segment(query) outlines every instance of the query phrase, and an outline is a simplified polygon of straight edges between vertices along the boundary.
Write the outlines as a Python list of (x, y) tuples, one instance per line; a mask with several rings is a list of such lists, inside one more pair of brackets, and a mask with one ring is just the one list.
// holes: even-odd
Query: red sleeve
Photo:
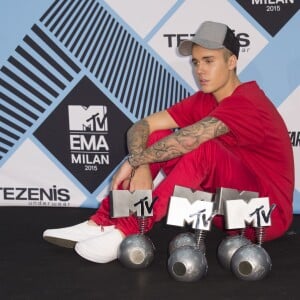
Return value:
[(241, 97), (229, 97), (231, 98), (224, 99), (217, 108), (210, 113), (210, 116), (214, 117), (220, 120), (229, 127), (231, 134), (235, 139), (237, 144), (242, 145), (258, 144), (262, 142), (265, 136), (265, 132), (261, 121), (261, 117), (258, 110), (255, 106), (251, 101)]
[(209, 94), (205, 94), (200, 91), (187, 98), (184, 99), (167, 109), (168, 112), (179, 126), (181, 128), (185, 127), (194, 123), (209, 115), (209, 114), (217, 105), (216, 100)]

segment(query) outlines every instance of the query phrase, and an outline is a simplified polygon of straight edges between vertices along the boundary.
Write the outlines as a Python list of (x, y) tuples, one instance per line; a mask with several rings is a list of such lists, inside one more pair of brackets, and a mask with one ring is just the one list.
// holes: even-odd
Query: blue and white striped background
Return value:
[[(261, 48), (252, 46), (252, 53), (256, 52), (254, 57), (247, 53), (241, 58), (243, 66), (239, 76), (244, 81), (256, 79), (278, 108), (282, 108), (282, 113), (290, 131), (300, 132), (300, 125), (297, 116), (300, 110), (300, 103), (293, 100), (300, 97), (299, 83), (300, 73), (300, 43), (297, 37), (300, 26), (300, 16), (299, 11), (286, 23), (276, 35), (272, 36), (235, 0), (189, 1), (176, 0), (160, 1), (147, 1), (131, 0), (125, 1), (69, 0), (26, 0), (0, 0), (0, 37), (1, 41), (0, 54), (1, 133), (0, 142), (0, 183), (12, 186), (14, 181), (14, 175), (25, 184), (33, 184), (37, 175), (28, 174), (23, 169), (24, 177), (20, 177), (22, 163), (18, 169), (11, 167), (21, 160), (17, 155), (28, 141), (40, 150), (40, 154), (57, 166), (54, 172), (60, 172), (78, 188), (79, 201), (72, 206), (96, 207), (106, 190), (110, 179), (102, 182), (94, 193), (90, 193), (75, 180), (40, 144), (32, 134), (73, 88), (85, 74), (133, 121), (166, 107), (194, 92), (196, 88), (192, 78), (182, 75), (188, 69), (177, 64), (176, 44), (170, 48), (163, 42), (162, 33), (192, 33), (202, 18), (239, 23), (246, 26), (238, 30), (257, 32), (257, 39), (262, 41)], [(294, 146), (296, 174), (296, 185), (294, 201), (294, 211), (300, 214), (300, 144)], [(255, 35), (249, 35), (251, 45), (255, 45)], [(23, 152), (24, 161), (32, 154)], [(232, 14), (238, 14), (239, 20), (232, 20)], [(284, 1), (289, 5), (297, 5), (292, 1)], [(182, 23), (175, 22), (181, 16)], [(257, 6), (260, 1), (251, 1)], [(196, 19), (203, 9), (202, 15)], [(283, 3), (280, 8), (284, 9)]]

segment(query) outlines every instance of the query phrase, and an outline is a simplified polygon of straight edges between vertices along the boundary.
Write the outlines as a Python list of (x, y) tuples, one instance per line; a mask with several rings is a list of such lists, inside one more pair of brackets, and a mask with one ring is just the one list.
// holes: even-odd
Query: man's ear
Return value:
[(231, 55), (228, 60), (228, 64), (229, 70), (233, 70), (236, 69), (237, 65), (237, 57), (235, 55)]

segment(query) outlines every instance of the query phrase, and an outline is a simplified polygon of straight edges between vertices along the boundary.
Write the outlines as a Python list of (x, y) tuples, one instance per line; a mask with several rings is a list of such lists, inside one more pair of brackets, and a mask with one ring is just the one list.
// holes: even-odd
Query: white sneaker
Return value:
[(114, 225), (108, 226), (97, 226), (89, 225), (87, 220), (85, 222), (72, 226), (62, 228), (54, 229), (48, 229), (43, 232), (43, 239), (49, 242), (58, 246), (69, 248), (74, 248), (75, 244), (78, 242), (91, 238), (103, 235), (104, 233), (108, 233), (116, 227)]
[(75, 250), (79, 255), (87, 260), (97, 263), (107, 263), (117, 259), (117, 254), (119, 246), (124, 238), (121, 232), (117, 229), (113, 229), (113, 230), (102, 235), (98, 237), (93, 238), (83, 241), (76, 243)]

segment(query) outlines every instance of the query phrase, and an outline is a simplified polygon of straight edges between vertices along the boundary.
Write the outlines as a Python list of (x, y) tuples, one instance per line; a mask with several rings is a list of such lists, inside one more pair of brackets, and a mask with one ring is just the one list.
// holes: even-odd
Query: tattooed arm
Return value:
[[(139, 121), (132, 126), (129, 130), (127, 134), (127, 141), (129, 153), (133, 155), (138, 155), (142, 153), (146, 148), (149, 135), (154, 131), (168, 129), (178, 128), (179, 127), (167, 111), (162, 111), (153, 114)], [(152, 189), (152, 177), (149, 168), (148, 164), (144, 161), (143, 165), (136, 170), (134, 178), (132, 178), (132, 166), (126, 160), (118, 170), (113, 177), (112, 183), (111, 187), (113, 190), (118, 188), (121, 183), (124, 189), (128, 189), (128, 187), (131, 192), (137, 189)]]
[(178, 125), (173, 119), (167, 111), (162, 111), (153, 114), (139, 121), (132, 126), (129, 130), (127, 134), (127, 146), (130, 154), (135, 155), (140, 153), (145, 150), (148, 138), (151, 133), (155, 131), (160, 130), (171, 129), (178, 128)]
[(129, 147), (130, 153), (134, 155), (129, 160), (131, 167), (137, 167), (141, 165), (153, 162), (166, 161), (189, 152), (195, 149), (204, 142), (229, 132), (228, 127), (221, 121), (212, 117), (206, 117), (200, 121), (179, 130), (167, 137), (161, 140), (150, 147), (144, 150), (141, 148), (145, 147), (145, 140), (143, 140), (143, 147), (139, 147), (142, 143), (141, 137), (136, 143), (132, 142), (136, 139), (133, 134)]
[(142, 119), (142, 120), (134, 124), (129, 130), (127, 134), (127, 145), (129, 153), (133, 155), (136, 155), (142, 152), (146, 147), (147, 142), (150, 132), (150, 127), (148, 122), (144, 119)]

